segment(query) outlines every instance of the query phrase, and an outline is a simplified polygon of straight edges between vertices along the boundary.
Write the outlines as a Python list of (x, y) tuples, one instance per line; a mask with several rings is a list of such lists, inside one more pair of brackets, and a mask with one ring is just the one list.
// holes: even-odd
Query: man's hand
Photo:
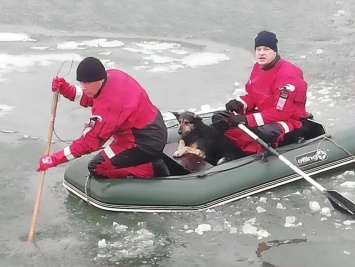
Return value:
[(211, 117), (213, 127), (217, 130), (223, 133), (228, 129), (230, 125), (229, 120), (231, 113), (227, 111), (223, 111), (221, 112), (216, 113)]
[(52, 83), (52, 91), (54, 92), (58, 90), (58, 92), (62, 94), (62, 93), (70, 87), (70, 84), (63, 78), (57, 77), (57, 76), (53, 78)]
[(61, 151), (56, 152), (51, 155), (43, 155), (39, 160), (39, 164), (37, 169), (38, 173), (40, 171), (44, 171), (50, 168), (55, 167), (60, 164), (64, 163), (68, 161), (67, 157), (65, 155), (63, 150), (59, 150)]
[(37, 169), (38, 173), (40, 171), (45, 171), (49, 168), (57, 166), (55, 158), (51, 155), (43, 155), (39, 160), (39, 167)]
[(231, 126), (236, 127), (238, 127), (238, 124), (243, 124), (247, 125), (247, 119), (245, 115), (236, 115), (231, 117), (227, 120), (230, 122)]
[(243, 113), (244, 106), (241, 102), (236, 100), (237, 99), (233, 99), (231, 100), (227, 103), (225, 105), (227, 111), (235, 112), (240, 114)]

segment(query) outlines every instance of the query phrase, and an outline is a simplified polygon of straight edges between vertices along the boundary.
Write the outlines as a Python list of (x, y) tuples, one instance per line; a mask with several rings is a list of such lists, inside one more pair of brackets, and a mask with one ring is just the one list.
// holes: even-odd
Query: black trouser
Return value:
[(277, 141), (278, 138), (283, 132), (279, 124), (277, 123), (269, 123), (271, 124), (266, 124), (262, 126), (257, 127), (254, 131), (256, 135), (260, 138), (265, 142), (270, 145), (273, 146), (277, 143), (278, 139)]

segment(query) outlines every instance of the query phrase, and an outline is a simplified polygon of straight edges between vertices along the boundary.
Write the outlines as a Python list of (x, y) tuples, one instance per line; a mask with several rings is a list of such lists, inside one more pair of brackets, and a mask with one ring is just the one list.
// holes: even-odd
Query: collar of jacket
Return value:
[(277, 55), (273, 61), (267, 65), (262, 67), (261, 69), (265, 71), (272, 69), (280, 60), (281, 59), (280, 55)]
[(100, 88), (96, 94), (93, 98), (97, 98), (101, 92), (107, 81), (108, 77), (107, 77)]

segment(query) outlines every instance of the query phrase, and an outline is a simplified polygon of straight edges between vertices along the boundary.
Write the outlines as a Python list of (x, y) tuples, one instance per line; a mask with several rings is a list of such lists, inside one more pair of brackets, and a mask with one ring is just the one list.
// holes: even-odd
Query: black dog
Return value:
[(179, 123), (179, 127), (178, 132), (181, 136), (181, 140), (179, 142), (178, 150), (172, 155), (175, 157), (180, 157), (187, 153), (192, 153), (204, 159), (212, 165), (216, 165), (225, 161), (230, 161), (244, 156), (244, 153), (237, 147), (233, 143), (233, 142), (226, 137), (220, 132), (204, 123), (201, 118), (192, 112), (187, 111), (182, 113), (172, 112), (176, 117)]

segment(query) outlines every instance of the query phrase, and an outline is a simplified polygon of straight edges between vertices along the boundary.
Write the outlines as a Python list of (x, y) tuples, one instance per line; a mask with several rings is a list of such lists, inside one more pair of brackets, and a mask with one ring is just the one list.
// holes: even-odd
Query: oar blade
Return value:
[(324, 193), (328, 198), (333, 207), (343, 213), (346, 214), (353, 216), (355, 216), (355, 203), (350, 200), (338, 192), (334, 190), (326, 190)]

